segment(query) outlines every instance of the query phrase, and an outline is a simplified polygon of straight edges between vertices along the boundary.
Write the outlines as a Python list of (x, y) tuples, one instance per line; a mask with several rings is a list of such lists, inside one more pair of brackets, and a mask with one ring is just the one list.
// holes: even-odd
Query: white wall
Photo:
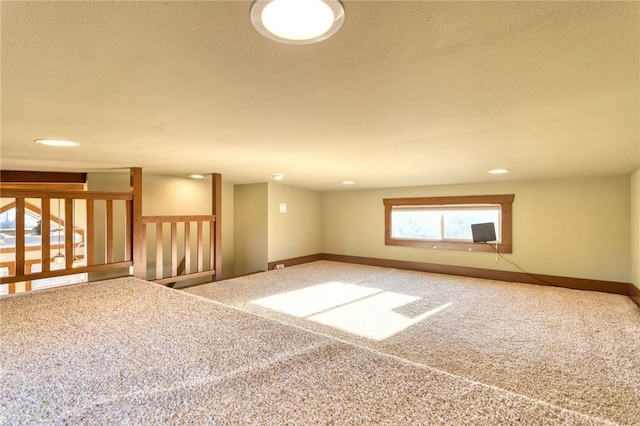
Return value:
[[(322, 252), (322, 198), (319, 192), (296, 188), (280, 184), (270, 183), (268, 197), (268, 258), (269, 262), (320, 253)], [(280, 204), (286, 204), (286, 213), (279, 212)]]
[(640, 289), (640, 169), (631, 176), (631, 213), (630, 217), (631, 227), (631, 282), (634, 284), (636, 288)]
[(504, 256), (528, 272), (552, 275), (626, 282), (631, 281), (630, 230), (630, 186), (628, 176), (586, 179), (510, 182), (461, 185), (433, 186), (323, 193), (324, 238), (323, 249), (325, 253), (411, 261), (502, 270), (517, 270), (506, 262), (496, 259), (495, 254), (487, 253), (390, 246), (384, 245), (384, 215), (383, 198), (459, 195), (515, 194), (513, 206), (513, 253)]

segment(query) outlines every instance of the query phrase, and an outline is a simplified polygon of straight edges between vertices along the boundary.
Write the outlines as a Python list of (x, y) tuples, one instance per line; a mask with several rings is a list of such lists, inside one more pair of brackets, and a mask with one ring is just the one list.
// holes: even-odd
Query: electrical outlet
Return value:
[(275, 269), (284, 269), (285, 267), (285, 265), (283, 264), (276, 264), (275, 267)]

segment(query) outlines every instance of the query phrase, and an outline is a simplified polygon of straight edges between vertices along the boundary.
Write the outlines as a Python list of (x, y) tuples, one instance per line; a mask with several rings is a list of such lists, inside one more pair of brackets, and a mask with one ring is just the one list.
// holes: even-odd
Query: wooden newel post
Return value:
[(132, 203), (132, 215), (131, 226), (133, 261), (133, 276), (137, 278), (146, 279), (146, 261), (144, 257), (144, 246), (146, 243), (142, 221), (142, 168), (130, 168), (130, 190), (133, 196)]
[(215, 259), (215, 274), (213, 277), (215, 281), (222, 280), (222, 245), (221, 241), (222, 205), (222, 175), (217, 173), (212, 174), (212, 188), (213, 198), (212, 214), (216, 216), (214, 227), (214, 232), (215, 244), (212, 245), (215, 247), (215, 254), (212, 259)]

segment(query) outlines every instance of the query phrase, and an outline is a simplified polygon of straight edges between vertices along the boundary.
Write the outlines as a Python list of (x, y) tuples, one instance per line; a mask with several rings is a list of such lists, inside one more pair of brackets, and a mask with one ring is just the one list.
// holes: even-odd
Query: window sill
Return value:
[[(444, 241), (430, 241), (424, 240), (402, 239), (385, 239), (385, 245), (401, 246), (436, 249), (453, 250), (477, 252), (496, 252), (496, 245), (489, 243), (456, 242)], [(500, 253), (511, 253), (512, 249), (511, 245), (503, 244), (498, 244), (497, 248)]]

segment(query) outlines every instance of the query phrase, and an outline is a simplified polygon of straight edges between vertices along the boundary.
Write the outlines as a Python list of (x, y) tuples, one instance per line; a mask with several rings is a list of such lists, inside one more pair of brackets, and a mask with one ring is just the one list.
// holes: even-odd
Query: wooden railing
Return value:
[[(222, 260), (221, 239), (221, 174), (212, 174), (213, 215), (181, 216), (142, 216), (142, 169), (130, 168), (130, 192), (108, 192), (82, 191), (86, 176), (81, 181), (74, 178), (76, 174), (62, 174), (64, 178), (70, 175), (79, 186), (71, 189), (55, 190), (47, 188), (46, 182), (67, 182), (69, 180), (50, 180), (50, 174), (55, 179), (60, 179), (61, 173), (23, 172), (12, 172), (2, 171), (3, 184), (1, 198), (15, 205), (15, 258), (6, 267), (10, 275), (0, 277), (0, 284), (8, 284), (8, 293), (15, 293), (15, 284), (25, 282), (25, 292), (30, 290), (28, 283), (33, 280), (129, 268), (123, 275), (130, 275), (164, 284), (208, 276), (215, 280), (221, 279)], [(77, 245), (74, 239), (74, 232), (65, 232), (64, 243), (51, 240), (51, 220), (72, 231), (74, 224), (74, 204), (79, 200), (84, 200), (86, 212), (84, 220), (84, 265), (74, 265)], [(25, 206), (35, 204), (41, 205), (41, 243), (39, 248), (27, 247), (25, 239)], [(147, 225), (156, 224), (150, 239), (155, 250), (155, 267), (147, 268)], [(51, 268), (52, 250), (59, 250), (64, 248), (64, 265), (60, 268)], [(45, 182), (36, 189), (23, 189), (13, 186), (7, 182)], [(60, 217), (51, 214), (51, 200), (59, 200)], [(36, 263), (33, 258), (37, 258), (42, 265), (41, 271), (31, 272), (31, 265)], [(169, 254), (169, 266), (165, 269), (165, 249)], [(105, 211), (96, 222), (96, 211)], [(169, 236), (169, 245), (164, 245), (165, 235)], [(192, 236), (192, 224), (195, 224), (195, 240)], [(182, 255), (183, 263), (178, 264), (178, 254)], [(154, 277), (148, 277), (149, 270), (156, 272)], [(34, 256), (34, 250), (40, 250), (39, 256)], [(27, 251), (32, 259), (27, 259)]]
[[(3, 189), (1, 196), (5, 199), (14, 199), (16, 212), (15, 247), (15, 256), (12, 276), (0, 277), (0, 284), (9, 284), (10, 294), (14, 283), (81, 273), (85, 273), (132, 267), (132, 203), (133, 197), (131, 193), (113, 192), (55, 191), (17, 189)], [(41, 207), (41, 239), (39, 259), (43, 259), (40, 272), (33, 273), (26, 267), (30, 262), (26, 259), (25, 230), (25, 204), (27, 199), (38, 200)], [(52, 246), (50, 221), (57, 216), (52, 216), (51, 207), (51, 200), (60, 200), (62, 206), (59, 221), (64, 223), (64, 268), (52, 270), (50, 264)], [(85, 244), (84, 265), (74, 267), (75, 250), (77, 245), (74, 239), (74, 201), (84, 200), (86, 212), (85, 225)], [(124, 212), (118, 220), (123, 226), (125, 235), (117, 239), (114, 233), (114, 203), (124, 203)], [(104, 234), (99, 236), (96, 232), (96, 202), (104, 203)], [(104, 257), (98, 260), (95, 249), (95, 240), (100, 237), (105, 243)]]
[[(148, 280), (167, 285), (186, 280), (208, 276), (216, 277), (216, 215), (195, 215), (193, 216), (142, 216), (143, 235), (151, 234), (152, 248), (155, 253), (155, 260), (153, 268), (148, 268), (156, 271), (154, 277), (144, 277)], [(168, 229), (169, 237), (168, 251), (170, 255), (168, 273), (165, 273), (165, 236)], [(145, 246), (142, 263), (148, 265), (147, 258), (148, 258), (147, 247)], [(195, 224), (195, 240), (192, 239), (192, 224)], [(195, 256), (192, 252), (192, 246), (195, 246)], [(147, 224), (156, 226), (147, 228)], [(181, 256), (182, 262), (177, 261)]]

